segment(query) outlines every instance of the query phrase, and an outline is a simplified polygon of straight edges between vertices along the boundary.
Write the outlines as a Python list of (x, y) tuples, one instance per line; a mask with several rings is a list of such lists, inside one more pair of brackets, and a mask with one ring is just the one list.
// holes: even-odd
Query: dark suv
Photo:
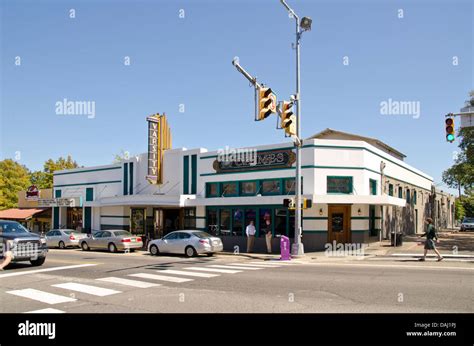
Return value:
[(45, 262), (48, 249), (45, 239), (36, 234), (29, 231), (23, 226), (20, 223), (13, 221), (0, 220), (0, 242), (1, 246), (0, 253), (0, 258), (3, 258), (6, 251), (12, 251), (13, 257), (12, 262), (30, 261), (33, 266), (40, 266)]

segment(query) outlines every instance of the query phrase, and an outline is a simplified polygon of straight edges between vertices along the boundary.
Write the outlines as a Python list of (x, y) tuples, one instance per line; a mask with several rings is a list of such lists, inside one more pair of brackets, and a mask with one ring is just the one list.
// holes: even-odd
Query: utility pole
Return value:
[(296, 92), (295, 96), (296, 110), (296, 136), (299, 140), (295, 142), (296, 150), (296, 175), (295, 198), (295, 237), (293, 245), (292, 243), (291, 253), (293, 257), (302, 256), (304, 255), (304, 247), (301, 240), (302, 234), (302, 223), (301, 188), (301, 147), (303, 143), (301, 136), (301, 108), (300, 85), (300, 44), (301, 36), (303, 32), (311, 29), (312, 20), (308, 17), (304, 17), (301, 21), (294, 11), (294, 10), (289, 7), (285, 0), (280, 0), (282, 4), (286, 9), (291, 17), (295, 19), (296, 39), (295, 45), (296, 55)]

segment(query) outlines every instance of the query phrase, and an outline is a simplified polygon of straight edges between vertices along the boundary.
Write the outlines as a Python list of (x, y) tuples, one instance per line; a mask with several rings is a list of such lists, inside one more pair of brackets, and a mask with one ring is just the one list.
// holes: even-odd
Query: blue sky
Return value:
[[(83, 166), (106, 164), (122, 149), (134, 154), (146, 151), (146, 115), (167, 112), (172, 131), (174, 147), (204, 147), (213, 150), (227, 146), (238, 147), (284, 142), (283, 131), (275, 129), (275, 117), (259, 122), (253, 122), (253, 90), (231, 64), (233, 56), (239, 56), (242, 66), (276, 91), (280, 100), (295, 92), (294, 51), (290, 48), (294, 37), (294, 24), (278, 0), (200, 1), (21, 1), (1, 0), (1, 143), (0, 159), (14, 157), (16, 152), (21, 152), (21, 162), (31, 169), (41, 169), (44, 160), (70, 154)], [(442, 171), (451, 165), (456, 143), (446, 143), (444, 132), (444, 114), (459, 110), (473, 86), (473, 3), (467, 0), (401, 1), (316, 1), (288, 0), (299, 16), (310, 16), (313, 20), (313, 30), (304, 34), (302, 41), (302, 135), (307, 137), (328, 127), (381, 139), (407, 155), (407, 162), (433, 176), (440, 183)], [(94, 120), (83, 116), (63, 116), (55, 114), (55, 103), (65, 98), (76, 101), (96, 101), (96, 114)], [(380, 103), (389, 99), (421, 102), (421, 115), (416, 119), (410, 115), (380, 115)], [(130, 66), (123, 65), (125, 56), (130, 56)], [(21, 66), (14, 65), (16, 56), (21, 57)], [(349, 65), (342, 64), (344, 56), (349, 57)], [(185, 112), (179, 113), (179, 104), (184, 104)], [(457, 57), (460, 64), (453, 66), (453, 57)], [(74, 9), (76, 18), (70, 18), (70, 9)], [(403, 18), (399, 18), (399, 9), (403, 9)]]

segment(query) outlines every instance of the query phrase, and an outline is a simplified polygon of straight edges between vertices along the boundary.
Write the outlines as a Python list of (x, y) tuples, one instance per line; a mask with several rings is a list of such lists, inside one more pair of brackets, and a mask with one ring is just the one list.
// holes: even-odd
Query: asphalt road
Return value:
[(32, 267), (28, 264), (16, 264), (0, 273), (0, 312), (31, 312), (42, 311), (75, 313), (130, 312), (368, 312), (474, 312), (474, 263), (470, 261), (445, 261), (438, 263), (433, 260), (422, 263), (408, 259), (384, 259), (370, 258), (362, 260), (333, 259), (286, 263), (229, 255), (210, 257), (185, 258), (178, 256), (151, 257), (142, 253), (122, 254), (112, 254), (105, 252), (52, 249), (43, 267)]

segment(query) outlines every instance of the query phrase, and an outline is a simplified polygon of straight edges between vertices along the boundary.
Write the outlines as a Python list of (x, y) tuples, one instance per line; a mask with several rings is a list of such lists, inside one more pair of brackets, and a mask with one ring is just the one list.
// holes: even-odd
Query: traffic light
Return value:
[(283, 128), (284, 129), (286, 134), (290, 136), (295, 135), (296, 135), (296, 117), (292, 111), (293, 103), (294, 102), (290, 102), (284, 101), (282, 103), (280, 118), (281, 116), (281, 128)]
[(455, 140), (455, 131), (454, 116), (450, 113), (446, 119), (445, 121), (446, 129), (446, 140), (451, 143)]
[(258, 121), (263, 120), (276, 111), (276, 96), (270, 88), (259, 87), (258, 92)]
[(304, 198), (303, 201), (303, 207), (301, 208), (306, 209), (310, 209), (312, 206), (312, 199), (310, 199)]

